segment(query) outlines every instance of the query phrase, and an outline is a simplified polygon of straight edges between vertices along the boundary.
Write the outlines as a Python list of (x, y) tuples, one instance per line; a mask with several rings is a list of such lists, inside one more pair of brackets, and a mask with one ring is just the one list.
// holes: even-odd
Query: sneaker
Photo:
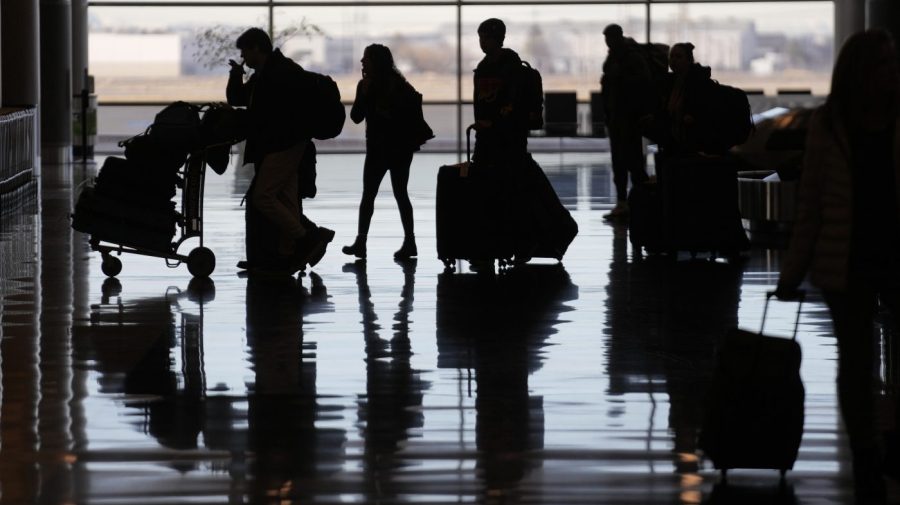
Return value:
[(405, 239), (400, 249), (395, 252), (393, 256), (395, 260), (400, 260), (409, 259), (417, 256), (417, 247), (414, 239)]
[(321, 260), (325, 253), (328, 244), (333, 240), (335, 233), (333, 230), (323, 227), (319, 227), (315, 236), (311, 247), (306, 257), (306, 261), (311, 267), (316, 265)]
[(611, 211), (603, 215), (603, 220), (613, 221), (617, 221), (627, 219), (629, 213), (629, 209), (627, 203), (623, 202), (619, 202)]

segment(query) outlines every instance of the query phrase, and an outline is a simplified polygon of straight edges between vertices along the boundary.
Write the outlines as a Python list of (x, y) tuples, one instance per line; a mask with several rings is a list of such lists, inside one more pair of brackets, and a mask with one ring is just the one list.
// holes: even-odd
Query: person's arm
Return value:
[(361, 123), (366, 117), (366, 112), (368, 105), (368, 89), (371, 81), (366, 78), (364, 78), (359, 81), (356, 91), (356, 95), (351, 109), (350, 116), (352, 121), (357, 124)]
[(805, 277), (812, 260), (815, 246), (822, 224), (821, 172), (824, 164), (832, 160), (827, 159), (835, 153), (824, 144), (830, 144), (832, 139), (823, 120), (823, 111), (816, 112), (809, 129), (798, 196), (796, 216), (789, 246), (783, 262), (778, 282), (777, 295), (781, 298), (790, 298), (800, 285)]
[(226, 97), (228, 105), (237, 106), (249, 106), (250, 94), (252, 77), (246, 84), (243, 80), (244, 71), (242, 66), (231, 60), (231, 68), (226, 88)]

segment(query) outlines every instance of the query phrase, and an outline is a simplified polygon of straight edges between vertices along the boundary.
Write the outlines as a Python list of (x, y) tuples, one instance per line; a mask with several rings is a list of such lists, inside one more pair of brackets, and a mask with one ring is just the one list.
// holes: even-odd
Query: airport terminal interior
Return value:
[[(824, 101), (839, 41), (868, 26), (884, 26), (897, 35), (900, 16), (895, 2), (854, 0), (779, 2), (496, 2), (454, 1), (338, 2), (170, 2), (56, 0), (0, 0), (1, 108), (0, 117), (0, 504), (338, 503), (631, 504), (853, 504), (851, 455), (835, 387), (837, 350), (829, 313), (820, 293), (812, 288), (803, 304), (766, 299), (776, 284), (790, 230), (794, 185), (761, 180), (772, 172), (763, 138)], [(222, 101), (234, 36), (251, 25), (265, 25), (276, 36), (283, 27), (302, 33), (284, 44), (301, 64), (334, 76), (349, 111), (363, 46), (378, 39), (395, 48), (399, 67), (423, 94), (425, 115), (437, 135), (413, 158), (408, 188), (414, 210), (418, 257), (394, 261), (404, 236), (388, 177), (377, 196), (365, 261), (341, 253), (355, 236), (365, 147), (362, 127), (348, 123), (341, 137), (319, 143), (315, 198), (303, 201), (304, 214), (337, 233), (320, 263), (293, 277), (248, 274), (235, 265), (245, 257), (245, 197), (254, 172), (235, 145), (222, 175), (206, 169), (192, 204), (179, 188), (173, 206), (199, 205), (198, 230), (176, 249), (182, 259), (146, 256), (112, 246), (103, 255), (90, 235), (72, 229), (72, 214), (83, 190), (91, 186), (107, 159), (123, 156), (119, 141), (144, 131), (162, 107), (177, 99), (198, 103)], [(752, 247), (736, 255), (685, 250), (653, 255), (634, 246), (628, 225), (602, 218), (616, 203), (608, 141), (590, 106), (606, 51), (601, 30), (615, 21), (642, 42), (694, 39), (699, 61), (713, 65), (713, 77), (747, 90), (758, 129), (742, 152), (755, 168), (737, 176), (734, 205)], [(466, 159), (465, 127), (471, 120), (471, 70), (479, 58), (476, 23), (495, 15), (509, 25), (508, 45), (540, 64), (545, 91), (575, 94), (573, 129), (563, 134), (535, 132), (528, 145), (579, 230), (562, 259), (538, 258), (511, 268), (475, 271), (466, 260), (442, 262), (437, 255), (436, 190), (438, 169)], [(803, 433), (795, 464), (782, 476), (778, 469), (731, 469), (724, 479), (699, 442), (708, 414), (718, 347), (739, 329), (760, 332), (796, 341), (802, 350), (801, 376), (805, 392)], [(892, 333), (879, 323), (877, 418), (883, 427), (892, 424), (899, 379)], [(202, 245), (215, 255), (211, 275), (192, 276), (183, 256)], [(887, 478), (890, 503), (900, 503), (900, 483)], [(654, 145), (646, 144), (648, 169), (655, 170)], [(220, 60), (217, 67), (195, 64), (205, 57)]]

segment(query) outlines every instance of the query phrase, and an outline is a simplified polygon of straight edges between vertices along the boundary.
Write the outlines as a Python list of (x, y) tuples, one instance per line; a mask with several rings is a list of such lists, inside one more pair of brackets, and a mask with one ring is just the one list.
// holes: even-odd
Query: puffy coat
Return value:
[[(795, 224), (789, 247), (781, 271), (779, 286), (791, 288), (799, 286), (808, 271), (812, 284), (824, 291), (843, 291), (848, 287), (853, 215), (853, 188), (852, 159), (849, 138), (843, 125), (831, 120), (821, 107), (811, 118), (808, 133)], [(893, 144), (893, 154), (897, 192), (900, 196), (900, 118), (898, 118)]]

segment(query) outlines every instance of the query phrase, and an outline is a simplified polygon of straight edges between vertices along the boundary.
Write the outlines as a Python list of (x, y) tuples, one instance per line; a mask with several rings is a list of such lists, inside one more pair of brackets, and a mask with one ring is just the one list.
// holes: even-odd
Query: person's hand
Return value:
[(654, 120), (654, 116), (652, 114), (648, 114), (643, 116), (639, 119), (639, 126), (644, 129), (648, 128), (653, 124)]
[(489, 120), (485, 120), (481, 119), (483, 120), (477, 120), (473, 125), (473, 126), (476, 131), (489, 128), (492, 126), (492, 122)]
[(367, 94), (371, 85), (371, 78), (363, 77), (358, 84), (358, 92), (363, 95)]
[(233, 72), (237, 72), (242, 74), (245, 72), (244, 69), (243, 64), (236, 61), (232, 59), (229, 59), (228, 63), (230, 67), (230, 71)]

